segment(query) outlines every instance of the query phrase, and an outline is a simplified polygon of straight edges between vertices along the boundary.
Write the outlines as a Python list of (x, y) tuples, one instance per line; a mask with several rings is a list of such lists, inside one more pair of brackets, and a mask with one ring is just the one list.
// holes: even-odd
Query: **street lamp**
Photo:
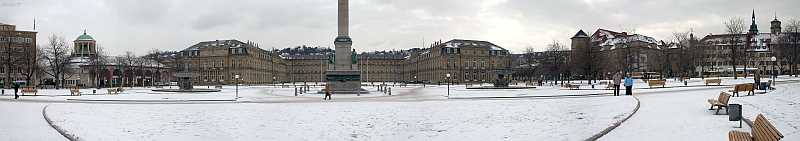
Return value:
[(773, 62), (772, 71), (773, 75), (772, 73), (773, 77), (773, 84), (770, 84), (774, 86), (777, 82), (776, 81), (777, 74), (776, 73), (775, 68), (777, 65), (777, 57), (774, 56), (770, 58), (770, 62), (771, 61)]
[(449, 73), (446, 74), (447, 80), (447, 95), (449, 98), (450, 94), (450, 80), (451, 74)]
[(235, 75), (236, 82), (235, 86), (236, 84), (235, 89), (235, 96), (238, 101), (239, 96), (238, 98), (238, 87), (239, 83), (240, 75), (236, 74), (238, 75)]
[[(413, 83), (417, 83), (418, 82), (416, 74), (414, 77), (413, 75), (414, 81)], [(423, 86), (424, 88), (424, 84), (423, 82)]]

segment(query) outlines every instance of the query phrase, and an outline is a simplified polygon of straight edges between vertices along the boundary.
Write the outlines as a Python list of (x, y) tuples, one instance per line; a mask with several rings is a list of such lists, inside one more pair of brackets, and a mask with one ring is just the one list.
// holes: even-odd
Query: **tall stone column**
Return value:
[(331, 86), (332, 91), (336, 94), (366, 93), (360, 87), (361, 83), (360, 76), (360, 72), (357, 66), (353, 64), (357, 58), (352, 58), (352, 41), (349, 35), (349, 7), (348, 0), (338, 0), (338, 34), (334, 42), (335, 46), (335, 58), (332, 70), (326, 71), (327, 83), (328, 81)]
[(349, 36), (349, 4), (348, 0), (338, 0), (338, 36)]

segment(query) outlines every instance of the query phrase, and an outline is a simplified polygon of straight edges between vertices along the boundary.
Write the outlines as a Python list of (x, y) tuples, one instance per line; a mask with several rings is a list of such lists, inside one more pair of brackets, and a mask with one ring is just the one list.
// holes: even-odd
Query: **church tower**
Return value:
[(754, 9), (752, 15), (752, 22), (750, 26), (750, 28), (748, 34), (758, 34), (758, 30), (756, 22), (755, 13)]
[(777, 17), (776, 15), (773, 21), (771, 21), (771, 33), (774, 34), (780, 34), (782, 31), (781, 25), (781, 21), (778, 20)]

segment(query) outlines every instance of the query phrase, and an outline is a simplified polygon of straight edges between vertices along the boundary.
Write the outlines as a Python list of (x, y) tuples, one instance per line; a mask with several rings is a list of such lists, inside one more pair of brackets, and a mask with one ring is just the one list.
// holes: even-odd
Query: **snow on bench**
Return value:
[(653, 88), (653, 86), (661, 86), (662, 88), (665, 87), (666, 80), (648, 80), (647, 82), (650, 88)]
[(728, 91), (733, 93), (733, 96), (737, 97), (739, 96), (739, 92), (748, 92), (747, 95), (754, 95), (754, 88), (753, 84), (748, 83), (744, 84), (739, 84), (735, 85), (733, 90), (730, 90)]
[(717, 85), (721, 85), (721, 81), (723, 80), (720, 79), (706, 79), (705, 81), (705, 85), (708, 86), (710, 84), (715, 83)]
[[(708, 99), (708, 101), (711, 105), (711, 106), (709, 110), (715, 110), (714, 107), (717, 107), (715, 114), (719, 114), (719, 110), (723, 108), (723, 107), (727, 109), (727, 106), (731, 95), (725, 92), (722, 92), (718, 95), (720, 96), (716, 99)], [(727, 111), (726, 112), (727, 114)]]
[(753, 124), (752, 129), (750, 133), (746, 132), (738, 131), (730, 131), (728, 135), (730, 141), (778, 141), (784, 137), (762, 114), (759, 114)]
[(36, 88), (32, 87), (26, 87), (22, 88), (21, 92), (23, 96), (26, 93), (34, 93), (32, 94), (37, 95), (38, 91)]

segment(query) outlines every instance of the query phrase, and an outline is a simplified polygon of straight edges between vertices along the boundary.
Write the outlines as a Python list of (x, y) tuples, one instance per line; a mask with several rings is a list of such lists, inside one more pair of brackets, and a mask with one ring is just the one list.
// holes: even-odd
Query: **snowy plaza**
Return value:
[[(707, 86), (698, 77), (685, 83), (669, 79), (664, 88), (649, 88), (645, 82), (636, 81), (633, 96), (615, 96), (597, 84), (594, 89), (584, 81), (578, 90), (546, 85), (530, 89), (497, 90), (493, 89), (466, 89), (466, 85), (451, 85), (449, 91), (447, 85), (387, 85), (392, 88), (392, 95), (378, 91), (377, 87), (365, 86), (370, 94), (336, 94), (331, 101), (323, 101), (319, 86), (311, 86), (308, 92), (295, 96), (295, 87), (290, 84), (283, 86), (241, 86), (237, 88), (233, 86), (223, 86), (221, 92), (193, 93), (152, 92), (152, 88), (131, 87), (119, 94), (108, 94), (102, 89), (81, 89), (82, 96), (69, 96), (69, 90), (43, 89), (34, 96), (27, 94), (16, 101), (8, 88), (0, 99), (0, 112), (6, 113), (0, 121), (0, 140), (83, 140), (87, 141), (116, 140), (595, 140), (725, 140), (731, 130), (750, 131), (748, 125), (738, 128), (739, 122), (729, 121), (724, 112), (717, 115), (714, 110), (708, 110), (709, 105), (705, 100), (715, 98), (720, 92), (732, 89), (732, 85), (753, 82), (746, 78), (723, 78), (720, 86)], [(762, 114), (785, 136), (784, 140), (800, 140), (799, 100), (800, 78), (783, 76), (778, 78), (776, 90), (757, 90), (754, 96), (731, 97), (730, 103), (743, 105), (743, 118), (754, 119), (756, 115)], [(202, 89), (208, 86), (195, 86)]]

